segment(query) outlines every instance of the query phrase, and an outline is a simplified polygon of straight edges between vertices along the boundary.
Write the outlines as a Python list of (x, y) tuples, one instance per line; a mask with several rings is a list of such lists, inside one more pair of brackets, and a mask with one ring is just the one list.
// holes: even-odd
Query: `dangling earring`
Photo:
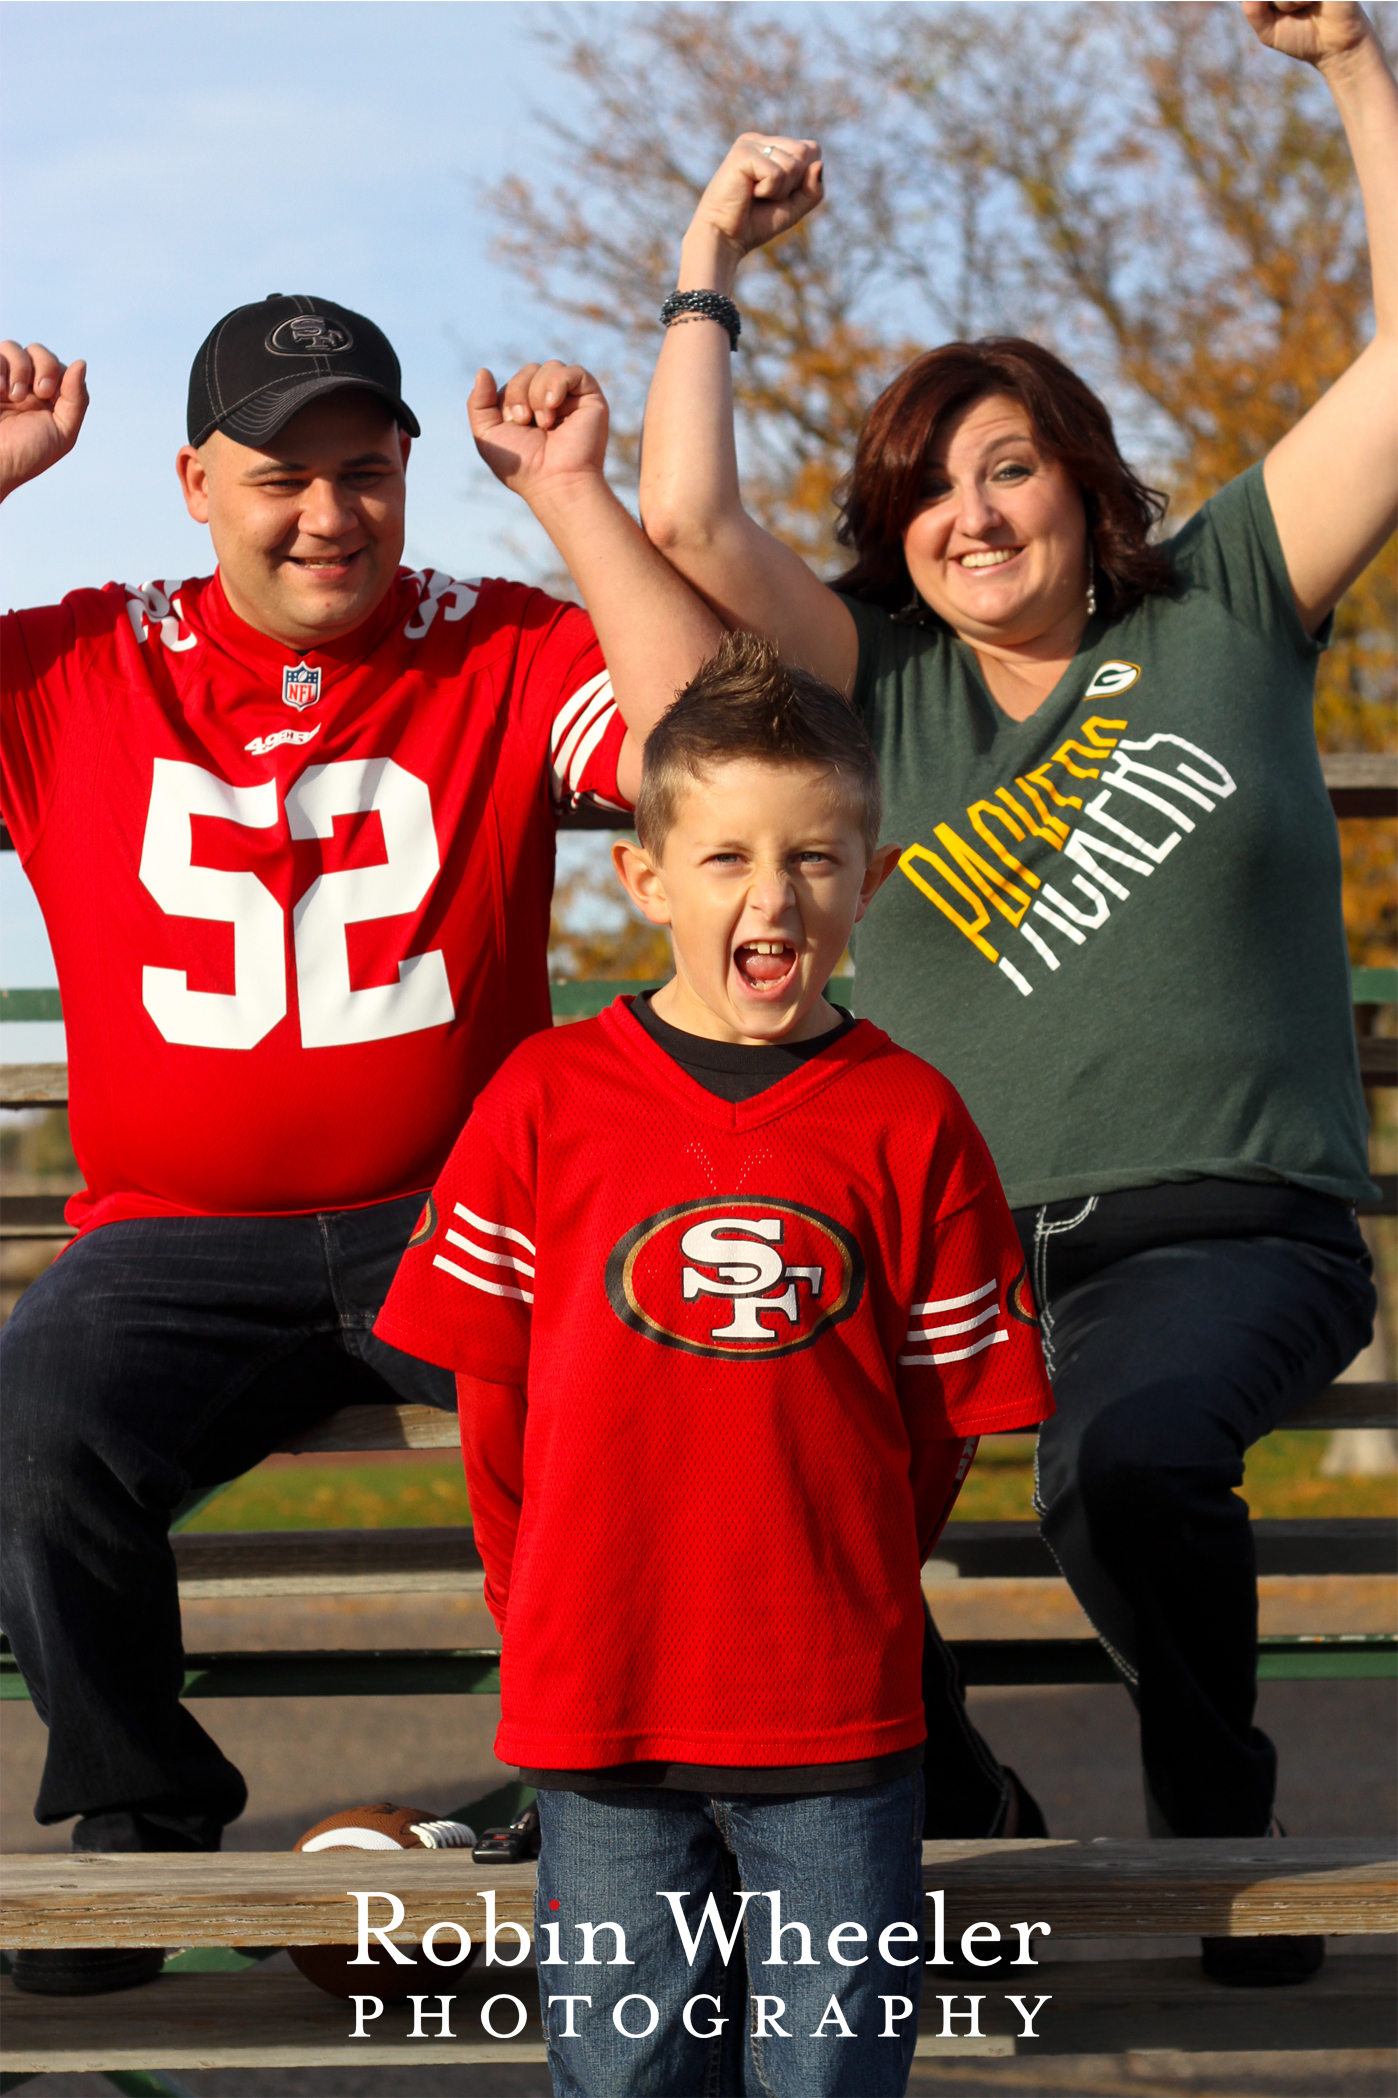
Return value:
[(909, 603), (893, 616), (897, 623), (924, 625), (929, 608), (914, 585), (912, 597)]
[(1090, 539), (1088, 544), (1089, 566), (1089, 577), (1086, 595), (1086, 609), (1089, 620), (1095, 616), (1097, 610), (1095, 553)]

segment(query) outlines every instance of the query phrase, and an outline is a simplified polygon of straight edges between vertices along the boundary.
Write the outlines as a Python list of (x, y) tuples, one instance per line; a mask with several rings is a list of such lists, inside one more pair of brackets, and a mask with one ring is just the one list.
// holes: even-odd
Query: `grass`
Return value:
[(470, 1523), (470, 1511), (460, 1458), (445, 1456), (440, 1463), (337, 1466), (331, 1462), (253, 1470), (216, 1498), (186, 1526), (187, 1532), (428, 1527)]
[(1398, 1516), (1398, 1475), (1333, 1479), (1319, 1477), (1319, 1465), (1326, 1445), (1324, 1437), (1300, 1431), (1281, 1432), (1265, 1439), (1249, 1454), (1244, 1492), (1253, 1514), (1259, 1517)]
[[(331, 1462), (255, 1470), (233, 1485), (193, 1519), (189, 1531), (387, 1528), (467, 1524), (471, 1517), (460, 1461), (449, 1455), (440, 1462), (338, 1466)], [(1269, 1436), (1250, 1453), (1243, 1492), (1253, 1514), (1264, 1518), (1398, 1515), (1398, 1475), (1329, 1480), (1318, 1473), (1327, 1438), (1314, 1432), (1292, 1431)], [(953, 1520), (1026, 1520), (1032, 1518), (1033, 1438), (1013, 1436), (985, 1440), (958, 1501)]]
[[(1327, 1436), (1310, 1431), (1282, 1431), (1263, 1439), (1248, 1455), (1242, 1492), (1253, 1516), (1260, 1518), (1398, 1516), (1398, 1475), (1333, 1479), (1320, 1477), (1319, 1467), (1327, 1445)], [(957, 1503), (952, 1520), (1023, 1520), (1032, 1517), (1033, 1437), (1007, 1436), (984, 1440)]]

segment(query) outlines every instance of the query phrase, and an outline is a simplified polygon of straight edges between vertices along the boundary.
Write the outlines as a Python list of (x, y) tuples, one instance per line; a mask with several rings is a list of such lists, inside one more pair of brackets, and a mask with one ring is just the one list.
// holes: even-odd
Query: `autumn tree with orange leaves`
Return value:
[[(734, 136), (746, 129), (819, 137), (827, 163), (827, 204), (794, 232), (747, 261), (738, 286), (745, 330), (734, 373), (746, 502), (759, 519), (831, 574), (841, 565), (831, 536), (832, 500), (870, 403), (893, 372), (921, 349), (954, 336), (1016, 331), (1047, 341), (1105, 394), (1133, 464), (1170, 493), (1172, 525), (1264, 453), (1358, 354), (1371, 325), (1362, 213), (1340, 122), (1321, 82), (1261, 49), (1233, 4), (938, 6), (768, 17), (752, 6), (662, 6), (610, 19), (595, 9), (555, 16), (553, 50), (577, 85), (577, 118), (552, 134), (562, 175), (548, 188), (512, 179), (491, 193), (504, 253), (549, 302), (575, 320), (577, 345), (599, 368), (613, 396), (622, 462), (633, 457), (661, 299), (672, 286), (680, 238), (706, 181)], [(1342, 601), (1320, 673), (1315, 716), (1322, 749), (1390, 749), (1398, 567), (1392, 542)], [(1389, 824), (1345, 824), (1346, 912), (1355, 961), (1391, 962), (1398, 930)]]

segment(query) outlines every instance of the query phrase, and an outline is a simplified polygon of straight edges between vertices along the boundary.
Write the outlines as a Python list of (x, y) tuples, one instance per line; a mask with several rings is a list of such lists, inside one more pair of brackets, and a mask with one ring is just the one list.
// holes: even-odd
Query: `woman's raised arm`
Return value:
[(1398, 525), (1398, 86), (1362, 7), (1339, 0), (1242, 0), (1247, 17), (1264, 44), (1317, 67), (1334, 97), (1354, 158), (1369, 236), (1376, 325), (1374, 340), (1268, 455), (1263, 473), (1298, 609), (1306, 629), (1313, 632)]
[[(731, 628), (755, 631), (775, 641), (783, 655), (849, 692), (857, 666), (857, 637), (850, 611), (793, 552), (754, 522), (741, 506), (735, 447), (730, 340), (721, 322), (688, 314), (667, 327), (645, 416), (640, 493), (642, 521), (650, 539)], [(822, 201), (821, 168), (817, 143), (746, 133), (730, 151), (705, 192), (683, 243), (678, 289), (731, 295), (738, 264), (747, 253), (795, 224)]]

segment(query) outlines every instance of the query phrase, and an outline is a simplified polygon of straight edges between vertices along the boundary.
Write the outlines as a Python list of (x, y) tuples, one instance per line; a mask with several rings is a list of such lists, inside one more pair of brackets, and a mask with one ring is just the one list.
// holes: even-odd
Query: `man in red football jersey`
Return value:
[[(291, 1432), (351, 1400), (395, 1397), (451, 1406), (451, 1381), (376, 1340), (370, 1329), (404, 1244), (471, 1100), (521, 1037), (550, 1024), (546, 953), (556, 812), (585, 799), (625, 807), (639, 780), (638, 739), (716, 641), (718, 625), (649, 545), (602, 480), (607, 408), (593, 380), (575, 372), (556, 412), (520, 428), (486, 372), (472, 392), (472, 422), (487, 462), (534, 508), (598, 617), (521, 585), (401, 567), (406, 464), (417, 431), (392, 347), (372, 322), (327, 300), (276, 296), (226, 315), (196, 356), (178, 473), (189, 513), (209, 526), (218, 564), (213, 576), (90, 589), (4, 620), (4, 816), (44, 911), (63, 990), (73, 1143), (86, 1183), (68, 1207), (79, 1238), (25, 1296), (4, 1336), (5, 1625), (50, 1739), (37, 1819), (77, 1817), (77, 1849), (212, 1849), (247, 1798), (241, 1777), (182, 1705), (178, 1598), (167, 1526), (183, 1501), (251, 1466)], [(0, 344), (0, 497), (55, 465), (75, 443), (87, 405), (83, 365)], [(34, 1955), (17, 1978), (32, 1988), (119, 1987), (154, 1971), (151, 1954)]]

